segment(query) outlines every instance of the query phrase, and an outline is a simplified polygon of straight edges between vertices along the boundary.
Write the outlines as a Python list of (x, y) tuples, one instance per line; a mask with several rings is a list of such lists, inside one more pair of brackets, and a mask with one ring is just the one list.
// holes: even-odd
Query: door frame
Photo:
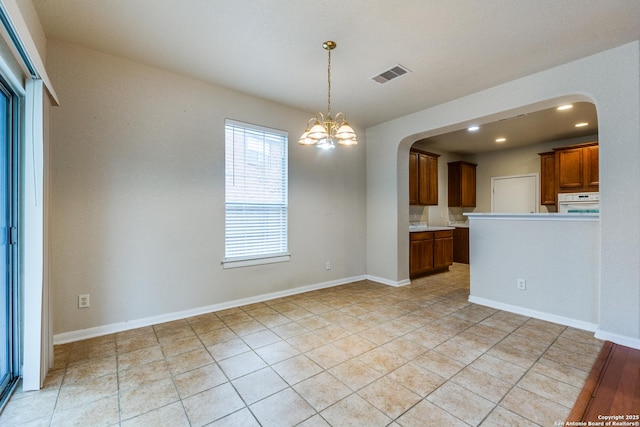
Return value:
[(7, 124), (7, 151), (1, 155), (7, 155), (7, 187), (9, 199), (8, 204), (8, 223), (9, 227), (7, 234), (9, 248), (8, 261), (8, 314), (9, 367), (10, 373), (5, 385), (0, 383), (0, 409), (3, 408), (22, 374), (21, 369), (21, 357), (22, 353), (21, 336), (21, 298), (19, 275), (19, 204), (20, 151), (19, 147), (21, 123), (20, 118), (22, 101), (20, 96), (14, 89), (12, 84), (0, 72), (0, 89), (10, 101), (7, 110), (9, 117)]

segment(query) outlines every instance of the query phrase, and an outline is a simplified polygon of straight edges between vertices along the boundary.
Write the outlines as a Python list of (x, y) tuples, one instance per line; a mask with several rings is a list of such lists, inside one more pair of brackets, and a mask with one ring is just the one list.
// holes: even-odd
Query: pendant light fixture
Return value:
[(306, 129), (298, 142), (303, 145), (315, 145), (319, 148), (326, 149), (331, 149), (335, 148), (335, 143), (348, 146), (357, 144), (356, 134), (346, 120), (345, 114), (341, 112), (337, 113), (335, 119), (331, 114), (331, 51), (336, 48), (337, 44), (333, 41), (325, 41), (322, 46), (328, 53), (328, 65), (327, 69), (328, 83), (328, 100), (327, 113), (325, 116), (319, 111), (314, 118), (309, 119)]

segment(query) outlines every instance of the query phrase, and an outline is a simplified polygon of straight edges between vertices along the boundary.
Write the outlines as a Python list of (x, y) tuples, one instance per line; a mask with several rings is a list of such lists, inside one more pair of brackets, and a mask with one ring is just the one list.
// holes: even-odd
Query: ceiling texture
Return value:
[[(579, 102), (571, 104), (571, 109), (559, 110), (555, 107), (524, 114), (512, 116), (493, 122), (483, 124), (473, 131), (465, 128), (443, 134), (437, 135), (421, 140), (422, 146), (432, 150), (450, 152), (464, 156), (482, 152), (493, 151), (514, 148), (544, 142), (558, 141), (597, 135), (598, 131), (598, 125), (596, 109), (594, 104), (587, 102)], [(578, 128), (575, 124), (582, 124)]]
[[(47, 38), (64, 41), (309, 111), (326, 112), (327, 90), (327, 53), (321, 46), (327, 39), (338, 43), (332, 54), (332, 111), (344, 111), (353, 125), (364, 128), (418, 111), (536, 72), (640, 39), (640, 0), (628, 0), (336, 0), (32, 0)], [(371, 78), (398, 64), (411, 71), (382, 85)]]

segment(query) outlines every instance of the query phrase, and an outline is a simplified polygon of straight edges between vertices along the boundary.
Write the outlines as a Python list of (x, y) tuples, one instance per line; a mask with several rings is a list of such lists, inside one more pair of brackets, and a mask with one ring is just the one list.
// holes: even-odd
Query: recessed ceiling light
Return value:
[(477, 125), (473, 125), (468, 128), (468, 132), (469, 131), (473, 132), (479, 130), (479, 126)]
[(580, 122), (582, 123), (577, 123), (576, 122), (575, 127), (584, 127), (589, 125), (590, 124), (586, 122)]
[(568, 110), (574, 107), (573, 106), (572, 104), (567, 104), (565, 105), (564, 105), (557, 107), (557, 110), (560, 111)]
[(506, 140), (506, 138), (502, 137), (498, 138), (497, 139), (496, 137), (495, 142), (500, 143), (505, 142)]

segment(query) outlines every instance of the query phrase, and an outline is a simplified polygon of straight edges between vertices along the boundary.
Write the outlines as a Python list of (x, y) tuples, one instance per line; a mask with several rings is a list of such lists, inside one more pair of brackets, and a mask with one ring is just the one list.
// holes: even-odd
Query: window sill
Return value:
[(223, 269), (228, 269), (260, 265), (287, 262), (290, 260), (290, 254), (284, 254), (286, 255), (271, 256), (259, 258), (249, 258), (225, 260), (222, 261)]

